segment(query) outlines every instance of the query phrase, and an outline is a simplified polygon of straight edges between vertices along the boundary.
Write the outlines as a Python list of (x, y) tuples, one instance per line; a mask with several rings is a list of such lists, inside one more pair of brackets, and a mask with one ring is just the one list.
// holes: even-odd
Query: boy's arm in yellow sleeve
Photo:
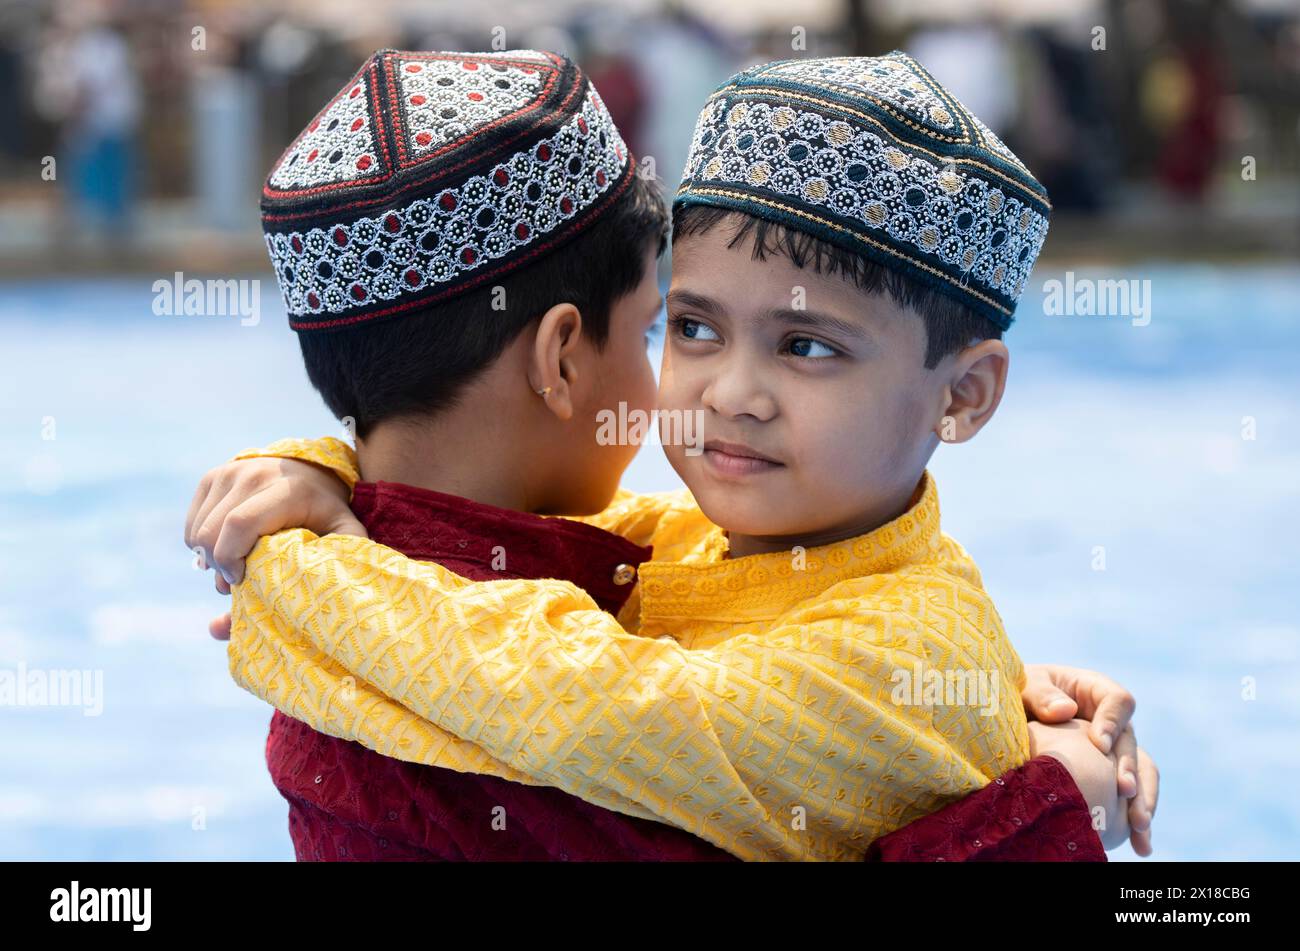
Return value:
[(290, 459), (312, 463), (332, 472), (352, 490), (360, 479), (359, 464), (355, 450), (343, 441), (332, 437), (323, 437), (316, 439), (288, 438), (276, 441), (266, 447), (245, 450), (235, 455), (234, 460), (268, 457)]
[[(638, 545), (652, 545), (654, 532), (665, 514), (685, 507), (694, 508), (694, 501), (685, 489), (670, 492), (639, 494), (621, 488), (604, 511), (575, 519), (616, 534)], [(315, 439), (289, 438), (277, 441), (263, 448), (248, 449), (236, 455), (235, 460), (266, 457), (291, 459), (312, 463), (332, 472), (352, 489), (360, 479), (358, 459), (354, 448), (331, 436)]]
[[(873, 839), (939, 807), (1023, 761), (1025, 753), (1000, 724), (971, 707), (955, 709), (894, 702), (891, 672), (920, 658), (954, 655), (954, 645), (904, 614), (862, 600), (850, 620), (825, 618), (735, 637), (709, 649), (688, 650), (671, 640), (629, 635), (579, 588), (564, 581), (468, 581), (435, 564), (417, 562), (366, 540), (294, 530), (263, 539), (251, 555), (246, 580), (235, 589), (231, 668), (243, 670), (245, 687), (292, 715), (293, 691), (312, 690), (330, 701), (314, 705), (331, 723), (314, 725), (381, 750), (385, 733), (410, 727), (399, 714), (436, 724), (532, 779), (621, 811), (629, 801), (746, 859), (859, 859)], [(313, 668), (293, 670), (238, 653), (286, 650)], [(365, 714), (379, 694), (391, 701), (382, 717)]]

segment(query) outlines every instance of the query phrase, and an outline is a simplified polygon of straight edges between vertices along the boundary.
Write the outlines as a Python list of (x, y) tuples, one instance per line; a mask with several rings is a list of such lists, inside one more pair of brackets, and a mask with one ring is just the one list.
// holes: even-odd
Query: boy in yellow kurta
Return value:
[[(654, 548), (654, 560), (615, 579), (638, 587), (618, 620), (567, 581), (474, 582), (360, 539), (290, 530), (259, 542), (234, 597), (231, 667), (238, 682), (294, 717), (397, 758), (555, 786), (612, 809), (672, 822), (744, 858), (841, 859), (860, 857), (871, 840), (985, 783), (1028, 758), (1027, 728), (1018, 701), (1024, 671), (969, 556), (940, 530), (936, 489), (924, 467), (939, 442), (968, 440), (993, 416), (1005, 385), (1007, 351), (1000, 339), (1046, 232), (1044, 192), (1013, 155), (908, 56), (773, 63), (735, 76), (705, 106), (674, 212), (674, 268), (659, 410), (697, 415), (702, 443), (665, 447), (690, 493), (620, 497), (591, 522)], [(267, 452), (327, 465), (350, 482), (360, 476), (345, 446), (327, 442), (277, 445)]]

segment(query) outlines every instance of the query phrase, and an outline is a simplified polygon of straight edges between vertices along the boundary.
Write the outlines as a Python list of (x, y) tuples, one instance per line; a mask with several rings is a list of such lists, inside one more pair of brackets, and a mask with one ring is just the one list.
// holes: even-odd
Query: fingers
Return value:
[[(211, 512), (230, 492), (232, 485), (232, 475), (226, 466), (208, 472), (201, 481), (200, 486), (207, 485), (207, 490), (203, 498), (196, 505), (192, 502), (192, 511), (187, 520), (185, 543), (192, 550), (199, 546), (210, 552), (210, 546), (205, 546), (201, 537), (204, 526), (208, 523)], [(215, 542), (215, 537), (207, 540)]]
[(238, 503), (224, 514), (213, 550), (213, 558), (218, 568), (232, 584), (243, 580), (244, 560), (261, 536), (272, 534), (282, 529), (303, 524), (304, 514), (291, 484), (285, 480), (278, 480), (246, 500)]
[(1113, 752), (1116, 762), (1119, 795), (1127, 799), (1136, 796), (1139, 790), (1139, 779), (1137, 773), (1137, 754), (1138, 748), (1134, 731), (1130, 723), (1120, 734), (1119, 738), (1115, 743)]
[(203, 506), (211, 489), (212, 473), (208, 471), (201, 479), (192, 498), (186, 517), (183, 536), (187, 548), (192, 550), (195, 546), (191, 544), (192, 531), (195, 524), (196, 517)]
[(231, 635), (231, 615), (228, 613), (212, 620), (209, 625), (209, 633), (214, 639), (221, 640), (229, 640)]
[(1052, 680), (1050, 670), (1043, 665), (1025, 665), (1026, 685), (1022, 693), (1022, 700), (1028, 717), (1047, 723), (1063, 722), (1074, 718), (1078, 709), (1075, 701)]
[(219, 594), (230, 595), (232, 585), (243, 580), (246, 558), (261, 536), (300, 526), (319, 534), (341, 534), (369, 537), (364, 527), (355, 517), (348, 506), (349, 488), (331, 472), (303, 461), (278, 459), (250, 459), (225, 464), (205, 473), (192, 499), (186, 521), (184, 542), (201, 556), (200, 567), (214, 567), (219, 574), (214, 583)]
[(232, 583), (236, 580), (217, 557), (216, 550), (230, 514), (234, 509), (243, 504), (238, 493), (230, 492), (218, 500), (208, 511), (200, 528), (194, 537), (195, 544), (207, 554), (209, 565), (224, 575), (227, 581)]
[[(1066, 668), (1061, 668), (1062, 676), (1054, 678), (1060, 687), (1072, 695), (1079, 705), (1078, 717), (1090, 721), (1089, 734), (1102, 752), (1110, 753), (1120, 735), (1128, 725), (1136, 708), (1136, 701), (1132, 694), (1112, 679), (1094, 671)], [(1062, 683), (1063, 677), (1069, 683)]]
[(1159, 788), (1159, 772), (1154, 762), (1144, 749), (1138, 748), (1137, 755), (1140, 792), (1133, 800), (1134, 808), (1130, 810), (1133, 816), (1132, 822), (1135, 829), (1144, 830), (1149, 829), (1153, 821), (1158, 802)]
[(1142, 857), (1149, 857), (1153, 852), (1153, 848), (1151, 842), (1151, 836), (1149, 831), (1139, 831), (1135, 829), (1131, 829), (1130, 834), (1130, 842), (1136, 854)]
[(1101, 690), (1102, 694), (1089, 718), (1091, 722), (1090, 734), (1104, 752), (1109, 752), (1121, 734), (1129, 725), (1136, 706), (1136, 701), (1133, 695), (1113, 681), (1099, 676), (1099, 681), (1094, 687), (1094, 693)]
[(1153, 852), (1151, 829), (1158, 797), (1159, 775), (1154, 763), (1143, 749), (1138, 748), (1138, 766), (1140, 793), (1129, 802), (1130, 842), (1136, 854), (1142, 857), (1150, 856)]

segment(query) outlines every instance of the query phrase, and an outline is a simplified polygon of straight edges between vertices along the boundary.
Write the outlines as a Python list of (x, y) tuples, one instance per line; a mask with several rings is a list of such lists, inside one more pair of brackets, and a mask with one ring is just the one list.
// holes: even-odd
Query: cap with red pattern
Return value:
[(495, 280), (574, 237), (609, 208), (631, 180), (634, 163), (599, 95), (576, 64), (555, 53), (526, 50), (490, 53), (380, 51), (375, 54), (307, 126), (277, 161), (264, 186), (261, 204), (265, 238), (293, 327), (297, 331), (337, 329), (409, 313)]

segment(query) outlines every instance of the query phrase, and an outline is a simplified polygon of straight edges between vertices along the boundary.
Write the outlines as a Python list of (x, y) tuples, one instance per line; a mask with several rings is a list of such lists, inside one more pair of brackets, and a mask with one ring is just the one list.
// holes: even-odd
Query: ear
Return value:
[(1002, 340), (982, 340), (956, 354), (949, 369), (949, 382), (945, 391), (947, 405), (942, 418), (935, 427), (935, 432), (943, 442), (962, 443), (974, 437), (993, 416), (1003, 396), (1009, 365), (1009, 352)]
[(552, 306), (540, 319), (534, 339), (528, 367), (528, 381), (534, 392), (543, 391), (539, 398), (558, 419), (566, 421), (573, 416), (575, 401), (574, 387), (578, 378), (577, 363), (574, 357), (582, 335), (582, 320), (579, 310), (569, 302)]

